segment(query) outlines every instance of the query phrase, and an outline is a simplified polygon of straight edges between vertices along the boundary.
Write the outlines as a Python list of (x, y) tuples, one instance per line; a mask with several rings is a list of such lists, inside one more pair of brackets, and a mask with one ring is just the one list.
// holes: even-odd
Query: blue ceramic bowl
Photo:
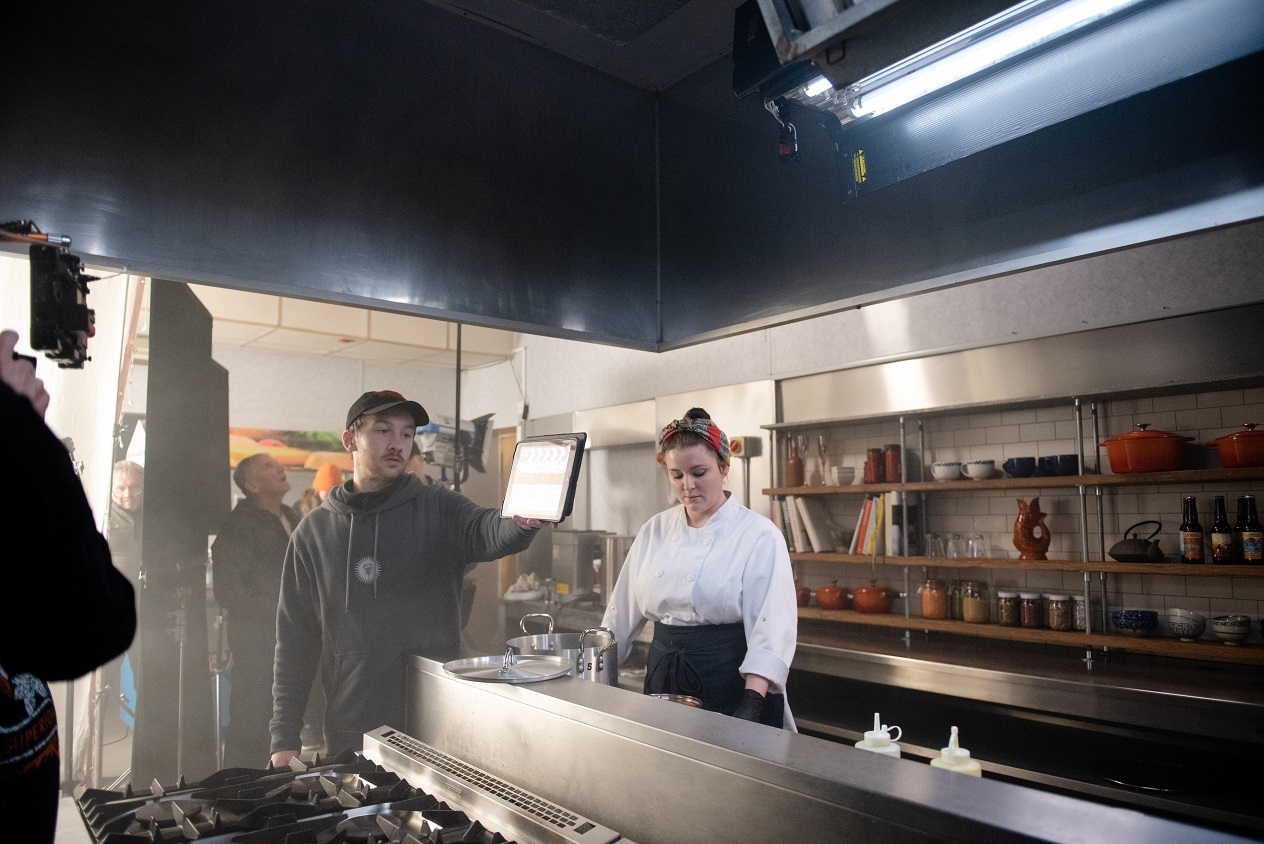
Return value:
[(1156, 628), (1158, 624), (1158, 611), (1146, 610), (1122, 609), (1111, 611), (1112, 622), (1116, 630), (1126, 635), (1142, 637), (1150, 635)]

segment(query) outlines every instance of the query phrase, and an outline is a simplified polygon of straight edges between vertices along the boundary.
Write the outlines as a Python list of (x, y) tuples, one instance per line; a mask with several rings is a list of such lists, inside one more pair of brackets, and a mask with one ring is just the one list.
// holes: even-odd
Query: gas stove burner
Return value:
[[(423, 778), (413, 778), (410, 768), (377, 762), (366, 753), (347, 753), (281, 768), (226, 768), (190, 785), (182, 779), (174, 786), (156, 783), (146, 792), (77, 789), (75, 803), (95, 844), (354, 844), (539, 844), (562, 841), (607, 844), (619, 836), (489, 777), (442, 754), (427, 757), (447, 764), (441, 789), (434, 792)], [(538, 820), (517, 830), (511, 807), (526, 807), (550, 826), (542, 836)], [(394, 743), (412, 753), (425, 746), (401, 733), (392, 733)], [(482, 795), (490, 789), (503, 791), (511, 800), (496, 807)], [(453, 789), (457, 773), (480, 775)]]
[(391, 839), (389, 834), (379, 826), (377, 818), (372, 815), (362, 815), (347, 818), (335, 827), (334, 836), (331, 840), (331, 844), (383, 844)]

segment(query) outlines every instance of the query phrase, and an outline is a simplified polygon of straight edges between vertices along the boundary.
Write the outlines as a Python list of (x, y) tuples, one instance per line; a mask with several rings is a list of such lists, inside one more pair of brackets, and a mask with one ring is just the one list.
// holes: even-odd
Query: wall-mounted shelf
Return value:
[(1130, 563), (1110, 561), (1046, 560), (1040, 561), (1011, 558), (975, 558), (901, 557), (809, 552), (791, 552), (790, 559), (795, 562), (832, 563), (847, 563), (954, 568), (983, 568), (1013, 570), (1050, 571), (1104, 572), (1126, 574), (1154, 574), (1180, 576), (1250, 578), (1264, 578), (1264, 566), (1189, 565), (1176, 563)]
[(1093, 487), (1107, 487), (1246, 482), (1264, 480), (1264, 466), (1234, 469), (1205, 469), (1164, 472), (1031, 477), (1027, 478), (997, 478), (981, 480), (926, 481), (878, 484), (822, 485), (765, 488), (762, 494), (775, 496), (794, 495), (829, 495), (870, 494), (894, 491), (915, 492), (975, 492), (991, 490), (1074, 489), (1080, 486)]
[(1009, 627), (988, 623), (982, 624), (951, 620), (937, 620), (893, 614), (863, 613), (853, 610), (825, 610), (813, 607), (799, 607), (799, 618), (831, 621), (882, 627), (923, 630), (986, 638), (1065, 646), (1106, 648), (1158, 655), (1253, 665), (1264, 665), (1264, 646), (1247, 643), (1232, 645), (1217, 641), (1182, 642), (1176, 639), (1161, 637), (1135, 637), (1116, 634)]

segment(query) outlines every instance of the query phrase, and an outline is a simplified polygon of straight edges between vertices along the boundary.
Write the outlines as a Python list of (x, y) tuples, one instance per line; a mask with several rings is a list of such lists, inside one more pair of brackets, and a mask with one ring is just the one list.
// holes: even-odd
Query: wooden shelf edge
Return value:
[(961, 621), (926, 619), (893, 614), (869, 614), (851, 610), (824, 610), (813, 607), (800, 607), (799, 618), (884, 627), (931, 631), (1020, 642), (1080, 647), (1091, 647), (1175, 657), (1253, 665), (1264, 665), (1264, 645), (1247, 643), (1232, 645), (1216, 641), (1183, 642), (1167, 637), (1134, 637), (1116, 634), (1005, 627), (995, 624), (974, 624)]
[(773, 496), (798, 495), (828, 495), (869, 494), (893, 491), (917, 492), (1001, 489), (1068, 489), (1082, 485), (1091, 487), (1142, 486), (1228, 482), (1239, 482), (1264, 480), (1264, 466), (1232, 469), (1199, 469), (1164, 472), (1035, 477), (1029, 478), (997, 478), (981, 480), (921, 481), (882, 484), (820, 485), (764, 488), (762, 494)]
[(1264, 566), (1234, 566), (1188, 565), (1176, 563), (1127, 563), (1112, 561), (1047, 560), (1040, 561), (1009, 558), (943, 558), (858, 555), (829, 552), (790, 552), (792, 562), (829, 563), (873, 563), (886, 566), (905, 566), (941, 568), (979, 568), (1042, 571), (1102, 572), (1124, 574), (1153, 574), (1179, 576), (1248, 578), (1264, 578)]

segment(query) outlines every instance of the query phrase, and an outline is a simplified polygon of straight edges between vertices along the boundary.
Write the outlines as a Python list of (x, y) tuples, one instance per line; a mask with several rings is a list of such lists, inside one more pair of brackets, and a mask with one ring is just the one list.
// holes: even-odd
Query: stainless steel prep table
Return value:
[(1002, 782), (951, 774), (912, 760), (895, 760), (812, 737), (760, 726), (570, 677), (524, 685), (468, 682), (447, 675), (440, 664), (415, 655), (408, 660), (406, 733), (581, 813), (637, 841), (679, 844), (735, 840), (864, 841), (1002, 840), (1063, 842), (1097, 840), (1220, 842), (1248, 840), (1230, 834)]

